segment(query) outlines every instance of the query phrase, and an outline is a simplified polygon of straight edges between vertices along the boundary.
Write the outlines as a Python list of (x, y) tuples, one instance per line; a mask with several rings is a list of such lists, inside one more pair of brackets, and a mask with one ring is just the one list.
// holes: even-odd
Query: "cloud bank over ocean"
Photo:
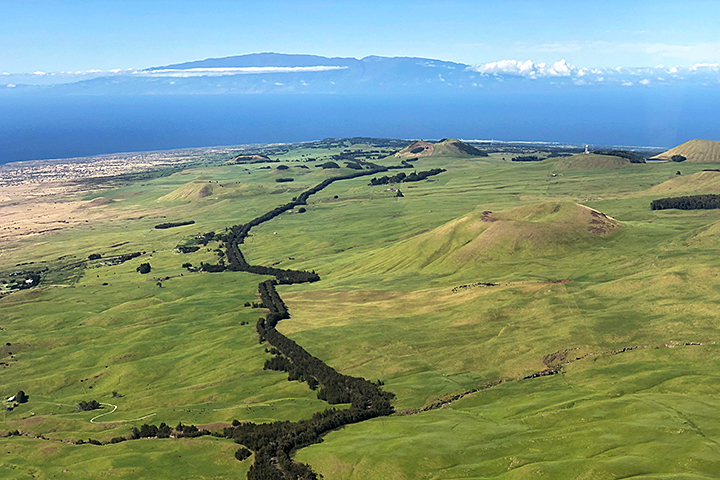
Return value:
[(536, 85), (571, 86), (575, 87), (607, 85), (645, 87), (664, 85), (684, 85), (707, 86), (720, 85), (720, 64), (707, 62), (686, 66), (627, 67), (597, 68), (575, 65), (564, 59), (549, 63), (510, 59), (472, 65), (424, 58), (402, 57), (329, 58), (319, 56), (264, 53), (205, 60), (161, 67), (134, 69), (89, 70), (70, 72), (36, 72), (21, 74), (3, 72), (0, 86), (22, 90), (27, 87), (65, 85), (63, 92), (72, 91), (75, 84), (79, 93), (145, 94), (171, 93), (200, 94), (225, 93), (354, 93), (409, 90), (415, 92), (469, 90), (496, 85), (502, 82), (534, 81)]

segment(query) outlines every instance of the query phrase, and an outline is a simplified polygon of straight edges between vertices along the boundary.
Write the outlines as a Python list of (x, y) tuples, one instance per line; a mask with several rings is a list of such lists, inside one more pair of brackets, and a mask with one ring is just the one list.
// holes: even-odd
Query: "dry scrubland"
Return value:
[[(336, 182), (309, 199), (306, 213), (288, 212), (255, 228), (242, 249), (250, 263), (316, 271), (322, 278), (317, 283), (277, 287), (292, 315), (277, 328), (341, 373), (377, 380), (396, 395), (394, 415), (347, 426), (295, 455), (327, 479), (560, 478), (714, 478), (720, 469), (719, 366), (717, 303), (720, 299), (720, 210), (650, 211), (649, 202), (661, 195), (714, 193), (720, 185), (720, 174), (701, 171), (714, 166), (691, 162), (634, 164), (598, 154), (519, 163), (503, 161), (503, 152), (476, 159), (434, 143), (435, 153), (413, 161), (418, 171), (441, 167), (448, 171), (420, 182), (369, 187), (369, 177)], [(242, 304), (256, 300), (258, 276), (240, 272), (189, 272), (182, 263), (218, 262), (215, 241), (190, 254), (177, 253), (176, 245), (191, 245), (198, 234), (246, 222), (329, 177), (352, 170), (316, 168), (335, 150), (299, 146), (276, 154), (289, 169), (277, 170), (277, 163), (226, 165), (223, 157), (164, 176), (129, 182), (111, 189), (72, 192), (57, 200), (74, 218), (63, 230), (8, 238), (0, 254), (2, 273), (48, 267), (42, 286), (0, 297), (0, 392), (7, 397), (23, 389), (30, 401), (0, 415), (0, 431), (18, 430), (22, 435), (0, 439), (0, 478), (71, 478), (170, 478), (244, 478), (253, 460), (236, 461), (233, 442), (220, 438), (134, 440), (112, 445), (72, 445), (77, 439), (107, 441), (145, 422), (193, 423), (216, 431), (232, 421), (301, 420), (328, 407), (303, 383), (287, 381), (285, 374), (261, 369), (268, 356), (253, 327), (261, 311)], [(74, 404), (92, 399), (119, 407), (114, 413), (89, 421), (112, 408), (76, 413)], [(105, 257), (139, 251), (142, 255), (115, 266), (102, 259), (82, 263), (93, 252)], [(193, 219), (196, 224), (158, 230), (154, 225)], [(147, 261), (152, 272), (142, 276), (135, 269)], [(396, 166), (401, 159), (390, 157), (375, 163)], [(550, 369), (559, 374), (525, 378)]]

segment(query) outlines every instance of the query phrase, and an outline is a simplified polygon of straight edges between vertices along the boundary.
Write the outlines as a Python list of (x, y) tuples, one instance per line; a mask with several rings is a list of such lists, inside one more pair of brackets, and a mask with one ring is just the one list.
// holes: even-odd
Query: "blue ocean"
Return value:
[(365, 136), (414, 139), (451, 137), (511, 141), (544, 141), (599, 145), (624, 145), (670, 147), (693, 138), (720, 139), (720, 97), (714, 87), (685, 89), (675, 86), (644, 88), (588, 88), (442, 95), (320, 95), (70, 96), (49, 95), (41, 93), (3, 93), (0, 97), (0, 163), (25, 160), (75, 157), (109, 153), (272, 142), (291, 142), (336, 137)]

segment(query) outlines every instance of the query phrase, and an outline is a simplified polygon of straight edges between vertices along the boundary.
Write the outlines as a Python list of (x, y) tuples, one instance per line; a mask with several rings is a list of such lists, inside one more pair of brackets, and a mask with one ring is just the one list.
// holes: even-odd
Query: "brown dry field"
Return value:
[(80, 225), (101, 220), (119, 220), (132, 218), (137, 212), (126, 210), (109, 209), (103, 208), (110, 202), (102, 197), (89, 201), (82, 201), (77, 199), (98, 190), (97, 185), (92, 188), (76, 182), (55, 181), (18, 185), (4, 186), (0, 192), (0, 248), (4, 248), (13, 243), (29, 238), (71, 229)]

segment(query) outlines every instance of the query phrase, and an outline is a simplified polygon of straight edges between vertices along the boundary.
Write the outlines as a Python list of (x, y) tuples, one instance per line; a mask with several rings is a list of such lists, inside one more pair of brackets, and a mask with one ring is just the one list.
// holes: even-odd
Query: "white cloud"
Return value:
[(303, 67), (236, 67), (202, 68), (178, 69), (168, 69), (137, 71), (133, 73), (144, 76), (157, 77), (178, 77), (183, 78), (205, 76), (219, 76), (251, 74), (287, 73), (310, 72), (321, 72), (348, 69), (348, 66), (307, 66)]
[(6, 87), (9, 88), (14, 88), (17, 86), (14, 84), (7, 84)]
[(643, 79), (638, 82), (638, 83), (646, 86), (651, 84), (651, 81), (648, 79)]
[(505, 74), (523, 76), (531, 75), (534, 69), (534, 63), (529, 60), (523, 62), (515, 60), (503, 60), (501, 61), (471, 66), (470, 69), (484, 74)]
[(712, 70), (716, 71), (720, 68), (720, 63), (697, 63), (690, 68), (695, 71), (702, 70)]
[(9, 72), (3, 72), (2, 75), (7, 76), (11, 75), (10, 74)]
[(570, 65), (563, 59), (549, 65), (543, 62), (539, 63), (535, 63), (530, 60), (525, 61), (507, 60), (476, 65), (469, 67), (472, 70), (483, 74), (502, 75), (520, 76), (532, 78), (541, 77), (560, 77), (569, 76), (578, 71), (577, 67)]
[(43, 76), (47, 74), (46, 73), (41, 71), (40, 71), (33, 72), (33, 75), (39, 76)]

